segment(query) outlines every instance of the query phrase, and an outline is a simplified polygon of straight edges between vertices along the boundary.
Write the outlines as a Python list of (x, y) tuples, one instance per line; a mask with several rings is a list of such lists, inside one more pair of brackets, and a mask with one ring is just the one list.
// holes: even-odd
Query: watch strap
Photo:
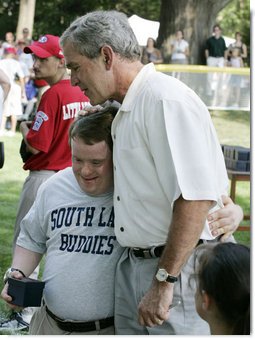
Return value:
[(23, 277), (27, 277), (26, 276), (22, 270), (15, 268), (11, 268), (7, 269), (7, 270), (4, 277), (4, 283), (5, 285), (7, 281), (10, 276), (10, 273), (16, 271), (17, 271), (21, 274), (22, 274)]
[(167, 278), (166, 279), (167, 282), (174, 283), (177, 281), (178, 281), (178, 277), (173, 276), (168, 274)]

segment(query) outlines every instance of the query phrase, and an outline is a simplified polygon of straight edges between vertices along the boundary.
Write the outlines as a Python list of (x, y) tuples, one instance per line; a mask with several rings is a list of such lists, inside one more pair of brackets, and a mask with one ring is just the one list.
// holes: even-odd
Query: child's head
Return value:
[(250, 334), (250, 249), (246, 246), (240, 244), (230, 243), (220, 243), (216, 245), (209, 243), (197, 248), (197, 254), (199, 262), (197, 273), (196, 309), (201, 318), (208, 322), (210, 326), (217, 321), (224, 322), (229, 330), (231, 334)]

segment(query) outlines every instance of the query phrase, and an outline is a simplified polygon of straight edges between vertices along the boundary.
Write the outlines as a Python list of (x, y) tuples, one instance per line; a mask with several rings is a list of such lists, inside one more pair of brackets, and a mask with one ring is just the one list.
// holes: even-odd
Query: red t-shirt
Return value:
[(32, 147), (40, 151), (39, 153), (30, 157), (24, 164), (23, 168), (26, 170), (53, 170), (57, 171), (65, 168), (71, 165), (71, 151), (68, 142), (68, 132), (70, 124), (74, 119), (79, 111), (89, 105), (89, 100), (78, 87), (73, 87), (70, 82), (70, 80), (62, 80), (52, 86), (43, 94), (33, 123), (27, 135), (27, 141)]

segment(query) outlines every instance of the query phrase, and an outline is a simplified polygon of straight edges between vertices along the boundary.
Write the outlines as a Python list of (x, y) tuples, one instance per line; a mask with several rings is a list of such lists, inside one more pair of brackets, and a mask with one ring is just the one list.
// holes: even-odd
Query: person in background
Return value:
[[(101, 104), (108, 100), (114, 100), (122, 104), (112, 124), (114, 185), (115, 234), (121, 246), (126, 248), (117, 265), (115, 284), (115, 326), (117, 335), (180, 334), (209, 334), (208, 325), (196, 314), (194, 297), (195, 287), (188, 284), (188, 279), (193, 269), (190, 265), (192, 261), (194, 248), (201, 242), (219, 242), (212, 234), (207, 216), (224, 205), (220, 197), (228, 188), (228, 178), (221, 148), (211, 121), (210, 115), (206, 107), (196, 95), (186, 85), (174, 78), (156, 71), (152, 62), (144, 66), (140, 60), (140, 47), (125, 15), (116, 11), (95, 11), (75, 20), (62, 35), (60, 40), (67, 66), (71, 70), (71, 83), (88, 92), (92, 105)], [(232, 215), (237, 216), (233, 225), (238, 224), (242, 217), (241, 209), (232, 203)], [(168, 311), (175, 298), (182, 303)]]
[(33, 41), (30, 35), (29, 29), (25, 27), (26, 28), (23, 28), (22, 32), (22, 36), (20, 40), (23, 40), (27, 46), (31, 44), (32, 44)]
[[(227, 66), (227, 60), (228, 52), (224, 38), (222, 36), (222, 32), (221, 28), (217, 23), (213, 27), (213, 35), (206, 40), (205, 49), (206, 64), (210, 67), (222, 67)], [(214, 106), (221, 105), (222, 99), (224, 96), (226, 90), (227, 92), (227, 88), (223, 88), (223, 84), (228, 83), (223, 79), (227, 76), (222, 73), (208, 71), (207, 78), (206, 93), (210, 100), (209, 105)]]
[(24, 53), (24, 48), (27, 46), (24, 40), (18, 40), (17, 47), (17, 52), (18, 60), (26, 65), (28, 70), (31, 72), (32, 72), (33, 68), (33, 59), (31, 54)]
[(249, 247), (241, 244), (227, 243), (222, 243), (215, 246), (211, 244), (202, 245), (197, 248), (196, 255), (199, 264), (196, 272), (197, 288), (195, 297), (196, 303), (196, 309), (200, 317), (208, 323), (210, 327), (210, 331), (212, 335), (250, 335), (250, 251)]
[(207, 65), (208, 66), (219, 67), (223, 67), (227, 65), (227, 55), (228, 53), (225, 41), (223, 37), (222, 36), (222, 32), (221, 27), (217, 24), (213, 26), (213, 35), (207, 39), (205, 49), (205, 54)]
[(183, 31), (182, 30), (178, 30), (175, 35), (175, 41), (174, 39), (171, 43), (171, 63), (174, 64), (188, 64), (189, 50), (189, 45), (187, 41), (185, 40), (184, 39)]
[(5, 40), (2, 45), (3, 49), (10, 48), (14, 48), (16, 53), (16, 50), (15, 37), (13, 33), (14, 32), (6, 32), (5, 36)]
[[(16, 246), (12, 263), (12, 267), (21, 270), (28, 277), (38, 264), (44, 253), (46, 255), (43, 277), (45, 284), (42, 306), (36, 311), (31, 321), (29, 335), (114, 335), (114, 279), (116, 264), (123, 250), (118, 243), (114, 234), (113, 189), (113, 176), (111, 126), (112, 119), (118, 110), (107, 108), (99, 113), (78, 118), (70, 127), (69, 137), (72, 153), (72, 166), (60, 171), (45, 182), (40, 188), (33, 206), (21, 223), (21, 230)], [(2, 298), (11, 305), (12, 300), (8, 293), (8, 283), (2, 291)], [(7, 272), (6, 278), (10, 276), (23, 278), (19, 271)]]
[[(231, 105), (235, 107), (238, 107), (240, 103), (241, 91), (242, 82), (239, 74), (231, 74), (229, 82), (231, 92), (231, 96), (230, 101), (231, 99)], [(231, 53), (231, 55), (229, 65), (231, 67), (239, 68), (244, 66), (242, 57), (240, 56), (240, 52), (239, 48), (232, 48)]]
[(0, 127), (1, 125), (3, 109), (3, 104), (7, 97), (11, 87), (11, 84), (8, 76), (6, 75), (4, 71), (0, 69)]
[(25, 40), (19, 40), (17, 44), (17, 53), (18, 59), (22, 66), (25, 77), (25, 83), (26, 99), (27, 100), (22, 102), (23, 112), (22, 116), (18, 119), (21, 121), (24, 120), (28, 120), (35, 112), (35, 108), (37, 104), (38, 90), (38, 89), (35, 84), (35, 78), (33, 68), (33, 63), (34, 63), (32, 55), (24, 52), (24, 48), (27, 46), (25, 42)]
[(143, 49), (142, 58), (141, 60), (143, 64), (148, 64), (146, 63), (152, 62), (155, 64), (159, 64), (163, 62), (162, 54), (161, 54), (160, 50), (155, 47), (155, 41), (153, 38), (149, 37), (147, 40), (147, 44), (145, 48)]
[(228, 48), (228, 56), (229, 60), (231, 58), (233, 49), (237, 48), (239, 52), (238, 55), (240, 58), (241, 56), (244, 66), (247, 60), (247, 48), (246, 44), (242, 42), (242, 36), (240, 32), (236, 32), (235, 35), (235, 39), (236, 39), (234, 43), (230, 44)]
[[(3, 104), (7, 97), (11, 87), (11, 84), (9, 78), (5, 73), (5, 72), (0, 69), (0, 127), (1, 125), (3, 110)], [(4, 153), (4, 143), (0, 141), (0, 169), (3, 167), (5, 158)]]
[[(1, 126), (0, 130), (0, 134), (5, 135), (12, 137), (16, 135), (17, 117), (22, 115), (22, 100), (26, 100), (25, 85), (25, 76), (21, 65), (17, 59), (16, 51), (13, 47), (9, 47), (4, 50), (4, 58), (0, 62), (0, 69), (2, 69), (9, 78), (11, 85), (11, 89), (4, 103), (3, 114)], [(9, 116), (11, 121), (11, 128), (8, 132), (6, 129), (6, 123)]]

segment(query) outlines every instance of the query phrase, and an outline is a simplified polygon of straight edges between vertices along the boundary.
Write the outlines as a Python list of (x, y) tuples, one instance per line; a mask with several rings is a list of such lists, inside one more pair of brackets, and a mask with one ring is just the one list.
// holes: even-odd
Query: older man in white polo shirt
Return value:
[[(67, 66), (71, 71), (71, 82), (87, 92), (93, 105), (103, 103), (108, 99), (116, 100), (121, 106), (112, 126), (115, 189), (114, 194), (115, 222), (115, 232), (120, 244), (126, 248), (117, 267), (115, 285), (115, 325), (117, 334), (209, 334), (209, 326), (196, 314), (194, 298), (194, 285), (189, 285), (190, 274), (194, 273), (192, 252), (198, 243), (214, 240), (206, 219), (210, 210), (219, 208), (221, 197), (227, 190), (228, 180), (221, 148), (215, 133), (208, 110), (195, 93), (184, 84), (176, 79), (155, 71), (154, 64), (142, 65), (140, 61), (140, 48), (125, 15), (115, 11), (95, 11), (77, 19), (63, 34), (60, 40)], [(180, 304), (169, 311), (169, 307), (177, 298)], [(238, 211), (236, 220), (240, 220), (240, 211), (235, 205), (232, 211)]]

